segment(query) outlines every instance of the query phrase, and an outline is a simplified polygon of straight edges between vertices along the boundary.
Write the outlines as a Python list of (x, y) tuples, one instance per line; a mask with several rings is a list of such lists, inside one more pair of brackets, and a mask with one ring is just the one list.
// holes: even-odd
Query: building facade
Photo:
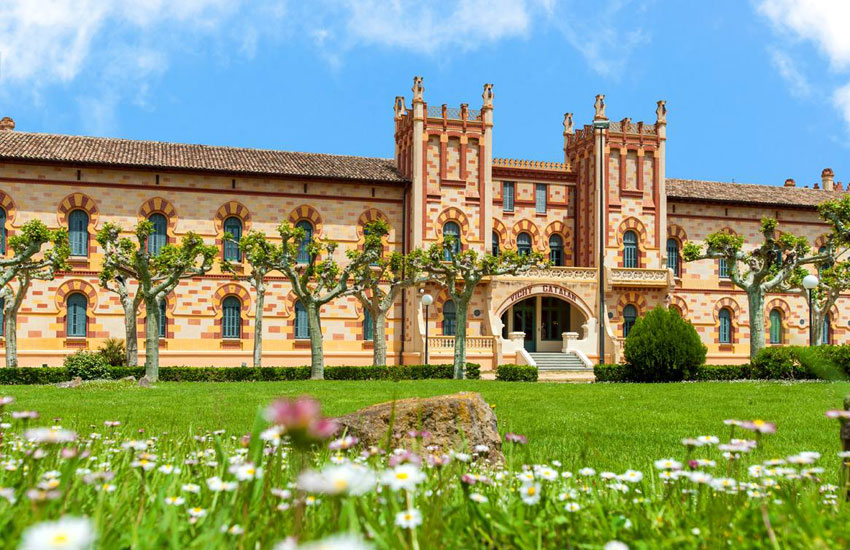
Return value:
[[(152, 221), (156, 229), (148, 246), (176, 242), (190, 230), (220, 247), (222, 255), (240, 265), (238, 250), (224, 242), (224, 233), (266, 232), (274, 241), (277, 225), (285, 219), (318, 237), (338, 240), (340, 262), (346, 248), (362, 246), (364, 224), (381, 217), (391, 225), (385, 249), (405, 252), (456, 235), (462, 248), (496, 253), (505, 247), (544, 252), (553, 267), (483, 281), (472, 300), (468, 322), (468, 357), (488, 368), (501, 362), (534, 362), (545, 352), (570, 364), (587, 365), (598, 360), (600, 332), (608, 362), (620, 359), (624, 336), (637, 318), (658, 304), (674, 308), (692, 322), (708, 347), (708, 363), (745, 362), (749, 353), (747, 296), (729, 282), (721, 262), (708, 260), (685, 264), (681, 259), (682, 244), (721, 229), (743, 236), (748, 244), (758, 243), (761, 216), (776, 216), (782, 230), (805, 236), (817, 249), (830, 228), (817, 216), (816, 205), (846, 192), (828, 168), (813, 187), (751, 185), (666, 178), (666, 105), (658, 101), (655, 122), (607, 121), (603, 96), (597, 96), (593, 120), (608, 128), (574, 127), (572, 113), (564, 117), (563, 163), (496, 158), (493, 154), (494, 110), (493, 85), (485, 85), (480, 109), (427, 104), (422, 78), (415, 78), (411, 103), (399, 96), (394, 103), (395, 158), (381, 159), (21, 132), (10, 118), (0, 122), (0, 197), (3, 242), (27, 221), (38, 217), (50, 227), (68, 227), (71, 239), (71, 269), (48, 282), (36, 281), (25, 299), (18, 319), (18, 351), (21, 365), (57, 364), (76, 349), (96, 349), (106, 337), (124, 337), (124, 318), (118, 296), (98, 286), (102, 252), (93, 237), (107, 220), (128, 231), (143, 218)], [(251, 362), (255, 299), (249, 284), (216, 268), (210, 274), (182, 282), (163, 304), (160, 359), (163, 365), (238, 365)], [(395, 363), (421, 363), (427, 343), (431, 362), (450, 362), (456, 325), (454, 305), (438, 286), (408, 289), (388, 315), (388, 360)], [(310, 352), (305, 316), (284, 277), (270, 276), (264, 310), (264, 365), (308, 365)], [(354, 297), (343, 297), (322, 308), (327, 364), (370, 364), (372, 322)], [(768, 345), (806, 344), (809, 332), (807, 304), (801, 293), (770, 294), (765, 313)], [(850, 301), (843, 296), (830, 313), (824, 338), (831, 343), (848, 342)], [(427, 292), (435, 299), (426, 316), (420, 298)], [(141, 340), (145, 314), (143, 305), (137, 323)]]

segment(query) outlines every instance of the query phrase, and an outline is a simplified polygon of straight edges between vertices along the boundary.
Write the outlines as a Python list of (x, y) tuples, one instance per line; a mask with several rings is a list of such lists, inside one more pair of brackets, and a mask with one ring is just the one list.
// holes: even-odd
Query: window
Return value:
[(167, 306), (167, 302), (165, 298), (160, 301), (159, 308), (159, 321), (158, 319), (159, 330), (158, 330), (160, 338), (166, 338), (167, 317), (166, 312)]
[[(383, 243), (382, 241), (380, 249), (378, 253), (378, 258), (377, 258), (369, 264), (371, 265), (378, 265), (381, 258), (383, 258)], [(364, 226), (363, 229), (364, 238), (368, 236), (369, 234), (369, 228)], [(365, 243), (364, 246), (365, 248)]]
[[(820, 275), (823, 270), (829, 269), (833, 267), (834, 263), (830, 261), (826, 261), (817, 265), (818, 273)], [(818, 254), (826, 254), (828, 251), (828, 247), (825, 245), (823, 245), (818, 248)]]
[(299, 300), (295, 305), (295, 339), (309, 339), (309, 324), (306, 309)]
[(499, 234), (495, 231), (493, 231), (491, 236), (492, 244), (491, 243), (492, 249), (492, 255), (498, 257), (500, 253), (500, 241)]
[(723, 344), (728, 344), (732, 343), (732, 318), (731, 311), (727, 308), (722, 308), (719, 313), (719, 342)]
[(674, 276), (679, 277), (680, 273), (679, 242), (673, 238), (669, 238), (666, 245), (667, 255), (667, 267), (673, 270)]
[(562, 341), (562, 332), (568, 332), (570, 324), (570, 309), (567, 303), (552, 297), (543, 297), (541, 301), (542, 331), (542, 339), (548, 341)]
[(556, 234), (549, 237), (549, 246), (550, 250), (549, 255), (549, 260), (553, 266), (563, 266), (564, 261), (563, 260), (563, 238)]
[(87, 213), (82, 210), (73, 210), (68, 217), (68, 226), (70, 250), (70, 256), (80, 256), (84, 257), (88, 255), (88, 225), (89, 219)]
[(719, 258), (719, 277), (727, 279), (730, 277), (729, 272), (728, 266), (726, 258)]
[(514, 201), (515, 197), (514, 190), (514, 182), (503, 182), (502, 186), (503, 204), (503, 211), (508, 212), (514, 212)]
[(78, 293), (74, 293), (69, 296), (67, 300), (67, 337), (87, 337), (87, 300), (84, 294)]
[(526, 255), (530, 254), (531, 250), (531, 237), (528, 233), (522, 232), (517, 237), (517, 251), (519, 255)]
[(821, 345), (828, 345), (831, 340), (831, 316), (827, 313), (824, 318), (823, 323), (821, 339)]
[(544, 184), (536, 184), (535, 189), (535, 203), (536, 213), (545, 214), (547, 209), (547, 186)]
[(228, 296), (223, 300), (222, 305), (223, 312), (222, 321), (222, 337), (225, 338), (237, 339), (241, 337), (241, 302), (236, 296)]
[(240, 262), (242, 260), (241, 253), (239, 249), (239, 241), (241, 240), (243, 228), (241, 219), (234, 217), (229, 217), (224, 221), (223, 228), (225, 233), (229, 233), (233, 240), (225, 240), (223, 254), (225, 260)]
[(624, 250), (624, 268), (638, 268), (638, 245), (637, 247), (638, 239), (637, 234), (633, 231), (630, 230), (625, 232), (623, 236)]
[(624, 307), (623, 312), (623, 337), (627, 337), (634, 325), (636, 321), (637, 317), (637, 310), (635, 306), (631, 304), (629, 304)]
[(6, 254), (6, 222), (7, 214), (4, 208), (0, 208), (0, 254)]
[(373, 320), (371, 314), (368, 310), (364, 309), (363, 330), (364, 340), (368, 341), (372, 341), (374, 338), (374, 325)]
[(150, 215), (149, 220), (153, 225), (153, 231), (148, 238), (148, 252), (152, 255), (157, 255), (160, 251), (167, 243), (167, 220), (165, 216), (158, 213)]
[(309, 263), (310, 259), (310, 256), (308, 248), (309, 243), (313, 240), (314, 227), (308, 220), (302, 220), (296, 223), (296, 228), (304, 230), (304, 237), (299, 244), (299, 247), (297, 259), (297, 263)]
[(443, 336), (455, 336), (456, 332), (456, 307), (453, 301), (449, 300), (444, 303), (443, 308)]
[(453, 238), (451, 248), (447, 247), (444, 248), (444, 257), (445, 261), (450, 261), (452, 253), (456, 254), (460, 252), (460, 227), (456, 222), (448, 221), (443, 227), (443, 236), (444, 242), (448, 236)]
[(773, 309), (770, 313), (769, 317), (770, 325), (770, 344), (782, 344), (782, 315), (779, 309)]

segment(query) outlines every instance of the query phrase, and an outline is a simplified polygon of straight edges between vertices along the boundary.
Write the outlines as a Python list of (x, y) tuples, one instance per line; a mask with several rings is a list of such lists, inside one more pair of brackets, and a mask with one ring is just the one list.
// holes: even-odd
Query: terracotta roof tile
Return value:
[(7, 160), (60, 162), (135, 167), (225, 172), (262, 175), (295, 176), (402, 183), (407, 181), (396, 171), (394, 161), (389, 159), (216, 146), (172, 143), (123, 139), (31, 133), (12, 131), (0, 131), (0, 161)]
[(707, 201), (781, 206), (814, 207), (827, 200), (839, 198), (845, 194), (841, 191), (827, 191), (819, 189), (800, 187), (791, 187), (681, 179), (668, 179), (666, 181), (666, 193), (668, 198)]

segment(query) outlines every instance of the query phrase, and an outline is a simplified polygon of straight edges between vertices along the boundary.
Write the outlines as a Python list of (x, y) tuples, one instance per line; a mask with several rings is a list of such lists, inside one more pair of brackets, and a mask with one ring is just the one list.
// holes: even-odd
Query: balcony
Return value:
[(506, 275), (498, 277), (500, 279), (509, 279), (513, 278), (522, 279), (540, 279), (576, 282), (590, 282), (595, 281), (598, 277), (598, 271), (596, 268), (580, 267), (550, 267), (548, 268), (534, 268), (516, 275)]
[[(491, 353), (496, 349), (495, 336), (466, 336), (466, 343), (467, 351), (479, 353)], [(455, 336), (429, 336), (428, 341), (429, 350), (433, 353), (445, 352), (449, 351), (453, 353), (455, 341)]]
[(614, 267), (606, 269), (606, 281), (608, 288), (617, 287), (668, 288), (672, 288), (674, 284), (671, 270), (667, 269), (627, 268)]

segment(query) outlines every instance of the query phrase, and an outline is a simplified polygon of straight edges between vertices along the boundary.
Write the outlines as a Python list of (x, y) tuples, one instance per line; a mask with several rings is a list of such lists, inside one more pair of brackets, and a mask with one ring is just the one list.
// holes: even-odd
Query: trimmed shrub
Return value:
[(89, 380), (106, 378), (108, 373), (109, 364), (103, 354), (99, 352), (84, 350), (78, 350), (78, 351), (64, 358), (64, 366), (68, 371), (69, 378), (72, 379), (79, 376), (82, 380)]
[(626, 370), (628, 378), (633, 381), (648, 382), (659, 382), (680, 381), (690, 378), (705, 361), (707, 349), (691, 323), (682, 319), (675, 310), (671, 310), (658, 306), (636, 321), (626, 340), (624, 353), (627, 365)]
[(496, 373), (496, 380), (503, 381), (530, 382), (536, 382), (538, 379), (538, 371), (537, 367), (528, 365), (505, 364), (497, 366)]
[(749, 364), (741, 365), (704, 365), (697, 369), (697, 372), (692, 376), (691, 380), (699, 381), (724, 380), (741, 380), (751, 378), (751, 368)]
[(115, 338), (107, 338), (98, 349), (99, 353), (103, 356), (108, 365), (113, 366), (122, 366), (125, 361), (126, 350), (124, 340)]
[(810, 372), (801, 364), (799, 350), (795, 347), (784, 347), (768, 347), (761, 349), (751, 363), (751, 377), (757, 379), (792, 379), (811, 378)]
[(620, 364), (605, 364), (603, 365), (595, 365), (593, 368), (594, 373), (597, 382), (627, 382), (626, 372), (627, 368), (626, 365)]

